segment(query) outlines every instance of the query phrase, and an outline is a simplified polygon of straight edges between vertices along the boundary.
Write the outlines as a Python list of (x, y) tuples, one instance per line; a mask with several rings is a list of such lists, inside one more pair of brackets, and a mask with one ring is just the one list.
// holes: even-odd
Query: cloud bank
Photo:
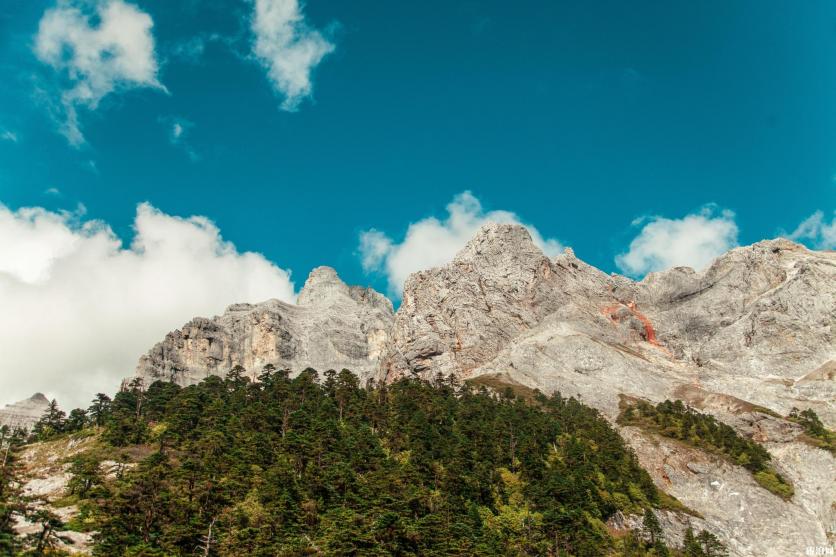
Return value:
[(433, 217), (427, 217), (409, 225), (405, 236), (399, 244), (381, 231), (372, 228), (360, 234), (359, 252), (365, 272), (383, 272), (387, 278), (390, 294), (399, 297), (408, 276), (414, 272), (442, 265), (452, 260), (457, 252), (463, 248), (483, 224), (490, 222), (521, 224), (527, 228), (535, 243), (549, 256), (555, 256), (563, 250), (562, 244), (554, 239), (544, 239), (536, 228), (522, 222), (515, 213), (501, 210), (485, 212), (479, 201), (469, 190), (457, 195), (447, 207), (447, 216), (443, 221)]
[(640, 232), (630, 243), (628, 251), (617, 256), (615, 260), (619, 269), (631, 276), (640, 277), (650, 272), (659, 271), (679, 266), (686, 266), (701, 270), (710, 264), (716, 257), (737, 246), (738, 230), (733, 212), (725, 210), (719, 212), (712, 206), (707, 206), (697, 213), (688, 215), (680, 219), (670, 219), (656, 216), (635, 221), (635, 225), (645, 223)]
[(792, 240), (808, 242), (813, 248), (831, 250), (836, 248), (836, 210), (833, 214), (829, 223), (826, 220), (823, 211), (817, 211), (801, 223), (793, 233), (788, 236)]
[(301, 102), (312, 93), (311, 75), (313, 70), (326, 55), (334, 51), (335, 45), (325, 38), (322, 33), (310, 27), (306, 22), (298, 0), (255, 0), (255, 8), (251, 24), (254, 36), (253, 53), (266, 70), (274, 89), (285, 97), (281, 109), (295, 112)]
[(146, 203), (137, 207), (133, 242), (126, 248), (109, 227), (101, 221), (84, 220), (81, 212), (52, 212), (38, 207), (13, 211), (0, 204), (0, 355), (0, 405), (19, 400), (39, 391), (58, 398), (63, 407), (85, 405), (96, 391), (114, 391), (122, 378), (132, 373), (139, 357), (168, 332), (195, 316), (213, 316), (233, 302), (257, 302), (272, 298), (294, 301), (294, 289), (288, 273), (256, 253), (241, 252), (222, 238), (219, 229), (205, 217), (180, 218), (163, 213)]
[(37, 58), (52, 67), (65, 82), (66, 87), (61, 95), (62, 132), (73, 146), (84, 143), (78, 115), (78, 108), (96, 109), (102, 98), (115, 91), (141, 87), (164, 89), (157, 77), (158, 69), (152, 32), (153, 22), (150, 16), (133, 5), (119, 0), (99, 0), (91, 3), (77, 0), (59, 0), (55, 7), (46, 11), (40, 21), (34, 48)]

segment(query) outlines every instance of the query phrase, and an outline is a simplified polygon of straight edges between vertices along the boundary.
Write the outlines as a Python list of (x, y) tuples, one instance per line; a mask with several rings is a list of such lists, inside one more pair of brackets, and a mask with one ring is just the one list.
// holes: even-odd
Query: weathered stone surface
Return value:
[(298, 371), (309, 366), (319, 370), (348, 368), (360, 374), (370, 374), (376, 367), (382, 349), (386, 342), (393, 317), (393, 309), (390, 300), (371, 289), (347, 286), (330, 267), (319, 267), (310, 274), (299, 296), (297, 305), (271, 300), (257, 304), (234, 304), (222, 315), (211, 319), (195, 318), (180, 329), (168, 334), (164, 340), (153, 347), (138, 363), (136, 374), (148, 383), (158, 379), (168, 380), (184, 385), (198, 382), (210, 375), (223, 375), (236, 365), (242, 366), (255, 378), (267, 364)]
[(6, 406), (0, 410), (0, 426), (6, 425), (12, 428), (19, 427), (27, 429), (31, 428), (43, 414), (49, 405), (49, 400), (41, 393), (36, 393), (32, 397)]

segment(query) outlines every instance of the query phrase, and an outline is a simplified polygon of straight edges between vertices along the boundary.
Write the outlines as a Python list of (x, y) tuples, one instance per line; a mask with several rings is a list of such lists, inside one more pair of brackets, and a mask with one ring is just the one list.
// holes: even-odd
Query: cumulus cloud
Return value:
[(829, 223), (827, 221), (822, 211), (817, 211), (801, 223), (792, 234), (788, 236), (791, 240), (803, 241), (809, 244), (816, 249), (836, 249), (836, 210), (833, 214)]
[(335, 47), (323, 34), (307, 24), (298, 0), (255, 0), (255, 8), (252, 18), (251, 26), (254, 36), (253, 52), (255, 56), (266, 69), (273, 87), (285, 97), (281, 106), (283, 110), (295, 111), (303, 100), (312, 93), (311, 75), (313, 70), (326, 55), (334, 51)]
[(379, 271), (386, 275), (391, 293), (399, 297), (407, 277), (414, 272), (442, 265), (450, 261), (476, 233), (481, 226), (489, 222), (521, 224), (527, 228), (535, 243), (549, 256), (555, 256), (563, 250), (561, 243), (554, 239), (545, 239), (535, 227), (523, 223), (515, 213), (501, 210), (485, 212), (479, 201), (469, 190), (455, 196), (447, 208), (447, 216), (443, 221), (433, 217), (427, 217), (409, 225), (405, 236), (399, 244), (380, 230), (371, 229), (360, 234), (359, 252), (365, 272)]
[(271, 298), (294, 301), (294, 289), (288, 273), (256, 253), (238, 251), (235, 246), (223, 239), (218, 228), (205, 217), (180, 218), (163, 213), (146, 203), (137, 207), (133, 241), (126, 247), (105, 222), (84, 219), (83, 208), (73, 212), (54, 212), (41, 208), (24, 208), (14, 211), (0, 204), (0, 352), (0, 405), (24, 398), (38, 391), (57, 397), (64, 407), (86, 404), (95, 391), (114, 391), (122, 378), (131, 374), (139, 357), (168, 332), (196, 316), (218, 315), (229, 303), (262, 301)]
[(737, 245), (738, 229), (733, 212), (726, 210), (718, 211), (712, 206), (707, 206), (697, 213), (688, 215), (680, 219), (670, 219), (658, 216), (640, 219), (634, 222), (636, 226), (644, 224), (639, 234), (631, 242), (628, 251), (617, 256), (616, 263), (620, 270), (631, 276), (642, 276), (650, 272), (659, 271), (678, 266), (687, 266), (699, 270), (705, 268), (717, 257)]
[(115, 91), (141, 87), (164, 89), (157, 76), (158, 68), (152, 32), (153, 22), (150, 16), (132, 4), (119, 0), (98, 0), (91, 2), (76, 0), (59, 0), (56, 6), (46, 11), (41, 18), (34, 48), (37, 58), (52, 67), (64, 80), (66, 87), (61, 95), (62, 131), (72, 145), (81, 145), (84, 141), (79, 121), (78, 108), (95, 110), (102, 98)]

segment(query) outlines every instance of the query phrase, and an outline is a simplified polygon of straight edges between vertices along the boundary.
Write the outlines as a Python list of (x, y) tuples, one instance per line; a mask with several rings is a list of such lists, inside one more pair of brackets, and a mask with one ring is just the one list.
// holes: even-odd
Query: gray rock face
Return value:
[(0, 426), (6, 425), (12, 428), (19, 427), (29, 429), (35, 424), (44, 413), (49, 405), (49, 400), (41, 393), (36, 393), (30, 398), (7, 405), (0, 410)]
[(223, 375), (236, 365), (242, 366), (255, 378), (267, 364), (296, 371), (309, 367), (320, 370), (348, 368), (360, 374), (372, 374), (387, 339), (393, 317), (392, 304), (387, 298), (370, 289), (345, 285), (332, 268), (320, 267), (311, 272), (300, 294), (297, 305), (271, 300), (257, 304), (236, 304), (229, 307), (222, 316), (211, 318), (195, 318), (180, 329), (172, 332), (140, 359), (135, 374), (148, 384), (158, 379), (168, 380), (183, 385), (196, 383), (211, 375)]
[(231, 306), (222, 317), (194, 320), (168, 336), (140, 360), (136, 374), (147, 379), (163, 378), (187, 385), (240, 364), (255, 376), (266, 363), (298, 370), (310, 366), (321, 370), (346, 367), (365, 377), (390, 381), (414, 372), (429, 379), (438, 373), (458, 375), (461, 379), (498, 378), (544, 391), (576, 396), (614, 421), (622, 394), (657, 401), (681, 398), (767, 446), (779, 471), (793, 482), (796, 496), (786, 502), (760, 487), (744, 469), (630, 427), (621, 430), (659, 486), (705, 517), (702, 521), (667, 512), (661, 520), (671, 541), (680, 539), (687, 523), (712, 531), (727, 544), (732, 555), (803, 555), (807, 546), (830, 547), (836, 538), (836, 462), (831, 454), (803, 443), (799, 426), (765, 412), (764, 408), (785, 416), (792, 407), (813, 408), (831, 428), (836, 424), (836, 252), (815, 252), (785, 240), (771, 240), (729, 251), (702, 273), (683, 267), (652, 274), (639, 282), (617, 275), (608, 275), (580, 261), (570, 249), (551, 260), (536, 247), (525, 229), (514, 225), (487, 224), (449, 265), (416, 273), (406, 281), (402, 304), (395, 315), (388, 300), (372, 290), (346, 286), (331, 268), (319, 268), (311, 274), (295, 306), (275, 301)]

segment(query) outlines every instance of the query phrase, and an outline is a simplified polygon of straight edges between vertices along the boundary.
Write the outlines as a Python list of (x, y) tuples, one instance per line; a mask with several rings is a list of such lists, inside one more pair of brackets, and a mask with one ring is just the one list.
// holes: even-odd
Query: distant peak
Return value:
[(311, 271), (300, 293), (297, 303), (302, 306), (313, 305), (332, 298), (334, 294), (348, 295), (349, 291), (348, 287), (340, 278), (335, 269), (327, 266), (320, 266)]
[(29, 400), (35, 402), (46, 402), (48, 403), (49, 401), (46, 396), (42, 393), (41, 392), (37, 392), (30, 397)]

